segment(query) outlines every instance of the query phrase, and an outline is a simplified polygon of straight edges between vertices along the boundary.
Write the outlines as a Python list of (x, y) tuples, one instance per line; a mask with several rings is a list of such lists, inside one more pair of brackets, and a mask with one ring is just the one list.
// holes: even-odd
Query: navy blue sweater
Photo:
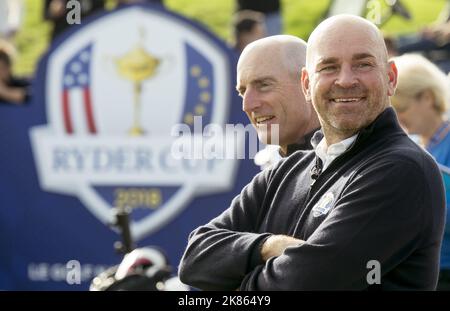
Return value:
[[(230, 207), (219, 216), (191, 233), (187, 247), (179, 267), (179, 276), (184, 283), (205, 290), (304, 290), (347, 290), (370, 289), (367, 279), (369, 262), (376, 259), (380, 264), (381, 283), (376, 288), (390, 290), (435, 290), (439, 268), (439, 253), (442, 240), (445, 215), (445, 200), (442, 179), (433, 158), (409, 139), (399, 126), (393, 108), (388, 108), (370, 125), (361, 131), (352, 146), (332, 163), (313, 183), (311, 176), (317, 161), (314, 151), (298, 151), (271, 169), (264, 170), (253, 179), (232, 202)], [(282, 255), (262, 261), (260, 252), (262, 244), (272, 234), (282, 234), (305, 240), (302, 245), (287, 248)]]

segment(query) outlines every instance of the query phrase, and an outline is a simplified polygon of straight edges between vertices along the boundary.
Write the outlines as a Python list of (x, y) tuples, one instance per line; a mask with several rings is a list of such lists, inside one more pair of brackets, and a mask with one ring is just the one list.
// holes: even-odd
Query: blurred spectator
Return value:
[(7, 43), (3, 42), (0, 42), (0, 103), (23, 104), (29, 100), (29, 82), (24, 79), (20, 79), (12, 76), (11, 67), (12, 67), (12, 63), (10, 51), (7, 47)]
[(23, 0), (0, 0), (0, 38), (2, 38), (11, 41), (16, 32), (19, 30), (22, 22), (23, 12)]
[(267, 35), (264, 22), (264, 15), (259, 12), (246, 10), (236, 12), (233, 18), (233, 40), (232, 44), (235, 50), (239, 53), (250, 43), (256, 40), (263, 38)]
[(433, 25), (425, 28), (417, 35), (403, 36), (399, 38), (397, 43), (398, 47), (398, 54), (401, 54), (415, 52), (421, 52), (429, 59), (439, 66), (445, 72), (450, 72), (450, 0), (448, 0), (439, 17)]
[(235, 11), (250, 10), (260, 12), (265, 15), (265, 22), (267, 34), (269, 36), (275, 35), (282, 34), (283, 30), (282, 22), (281, 9), (281, 4), (280, 0), (237, 0), (237, 10)]
[(450, 42), (450, 1), (448, 0), (436, 22), (430, 27), (425, 28), (422, 33), (424, 38), (434, 41), (438, 46), (442, 46)]
[[(435, 65), (422, 56), (413, 54), (405, 54), (405, 55), (393, 58), (398, 68), (398, 83), (396, 92), (392, 99), (392, 103), (397, 112), (399, 120), (409, 134), (414, 134), (419, 136), (421, 143), (431, 154), (435, 158), (437, 162), (445, 166), (450, 167), (450, 123), (445, 116), (447, 108), (448, 98), (448, 81), (446, 75)], [(441, 252), (441, 271), (438, 288), (442, 290), (450, 290), (450, 217), (448, 209), (447, 212), (447, 220)], [(447, 209), (449, 205), (447, 200)]]
[(450, 123), (446, 120), (445, 115), (447, 109), (448, 93), (448, 83), (447, 76), (436, 66), (422, 56), (414, 54), (406, 54), (401, 56), (393, 58), (398, 67), (398, 84), (395, 96), (392, 97), (392, 103), (398, 114), (399, 120), (409, 134), (415, 134), (420, 136), (422, 145), (428, 149), (435, 157), (439, 163), (450, 167)]
[[(53, 29), (51, 37), (53, 41), (56, 37), (71, 25), (67, 23), (66, 16), (68, 12), (66, 6), (68, 0), (45, 0), (44, 13), (45, 18), (53, 23)], [(81, 8), (81, 18), (87, 17), (93, 13), (103, 9), (106, 1), (104, 0), (80, 0)]]

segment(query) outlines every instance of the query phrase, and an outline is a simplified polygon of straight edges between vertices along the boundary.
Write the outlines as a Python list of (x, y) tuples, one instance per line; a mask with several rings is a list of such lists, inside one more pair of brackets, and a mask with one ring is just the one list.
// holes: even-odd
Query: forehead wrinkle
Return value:
[(352, 32), (358, 36), (364, 36), (365, 39), (371, 41), (371, 47), (373, 47), (371, 53), (375, 57), (380, 59), (380, 61), (386, 64), (388, 59), (387, 52), (382, 34), (376, 26), (368, 21), (356, 16), (346, 15), (339, 15), (330, 18), (321, 23), (312, 33), (309, 38), (306, 56), (307, 68), (311, 67), (312, 63), (312, 58), (318, 55), (318, 49), (332, 40), (340, 39), (343, 40)]

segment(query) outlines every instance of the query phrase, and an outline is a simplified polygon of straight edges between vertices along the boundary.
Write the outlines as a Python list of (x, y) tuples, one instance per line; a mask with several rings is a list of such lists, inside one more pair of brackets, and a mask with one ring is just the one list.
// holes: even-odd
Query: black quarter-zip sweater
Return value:
[[(182, 282), (197, 288), (207, 290), (342, 290), (353, 290), (373, 288), (391, 290), (434, 290), (438, 279), (440, 246), (442, 239), (445, 215), (445, 195), (440, 173), (432, 157), (409, 139), (399, 126), (393, 108), (387, 108), (371, 125), (361, 130), (352, 146), (344, 153), (333, 161), (326, 170), (312, 178), (317, 162), (314, 151), (300, 151), (283, 160), (271, 169), (264, 170), (253, 179), (232, 202), (228, 209), (207, 224), (196, 229), (190, 235), (188, 245), (179, 267), (179, 275)], [(263, 262), (260, 253), (263, 242), (272, 234), (288, 235), (306, 241), (298, 246), (288, 247), (283, 254)]]

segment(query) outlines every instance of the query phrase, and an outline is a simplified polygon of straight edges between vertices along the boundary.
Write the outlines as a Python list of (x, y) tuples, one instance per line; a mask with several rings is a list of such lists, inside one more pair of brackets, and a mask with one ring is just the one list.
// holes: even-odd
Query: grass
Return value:
[[(39, 58), (46, 49), (49, 42), (50, 24), (43, 20), (43, 0), (25, 0), (26, 9), (23, 27), (17, 36), (15, 41), (18, 53), (14, 68), (14, 73), (22, 75), (32, 75)], [(225, 41), (229, 39), (230, 33), (230, 22), (234, 7), (234, 0), (166, 0), (166, 6), (170, 9), (197, 21), (203, 24)], [(331, 0), (282, 0), (285, 29), (286, 33), (298, 36), (306, 40), (310, 33), (323, 16)], [(384, 32), (391, 35), (415, 32), (434, 21), (447, 0), (401, 0), (410, 11), (413, 17), (412, 21), (407, 21), (399, 17), (394, 16), (381, 28)], [(113, 8), (115, 0), (108, 0), (108, 6)], [(384, 7), (386, 7), (386, 0), (377, 0)]]

